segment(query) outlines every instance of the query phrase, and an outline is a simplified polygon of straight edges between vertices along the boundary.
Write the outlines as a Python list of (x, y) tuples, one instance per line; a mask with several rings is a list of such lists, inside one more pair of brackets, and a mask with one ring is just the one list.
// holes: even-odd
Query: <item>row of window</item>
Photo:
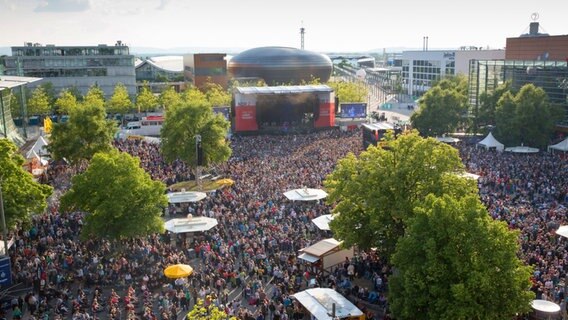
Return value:
[(227, 71), (226, 68), (219, 67), (215, 67), (213, 68), (196, 68), (194, 74), (194, 76), (211, 76), (226, 75)]
[(53, 77), (88, 77), (103, 76), (107, 76), (107, 72), (106, 68), (82, 68), (78, 69), (56, 69), (34, 70), (25, 70), (25, 76), (46, 78)]
[(11, 51), (13, 56), (82, 56), (105, 55), (129, 55), (129, 51), (128, 47), (101, 47), (79, 48), (72, 48), (50, 47), (26, 47), (24, 48), (15, 48)]

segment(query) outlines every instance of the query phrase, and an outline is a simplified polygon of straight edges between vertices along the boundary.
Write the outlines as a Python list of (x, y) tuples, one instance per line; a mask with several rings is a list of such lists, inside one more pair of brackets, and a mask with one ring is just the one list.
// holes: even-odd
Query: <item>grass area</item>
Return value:
[(225, 185), (219, 183), (215, 181), (202, 181), (202, 188), (203, 189), (199, 190), (198, 189), (198, 188), (195, 180), (187, 181), (177, 183), (170, 186), (169, 189), (170, 189), (177, 192), (177, 191), (181, 191), (181, 189), (185, 189), (186, 191), (201, 191), (206, 192), (216, 190), (221, 188)]

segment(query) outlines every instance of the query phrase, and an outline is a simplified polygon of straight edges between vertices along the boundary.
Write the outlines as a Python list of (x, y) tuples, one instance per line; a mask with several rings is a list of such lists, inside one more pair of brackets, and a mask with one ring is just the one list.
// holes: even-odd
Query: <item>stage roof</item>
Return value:
[(261, 94), (287, 94), (308, 93), (331, 92), (334, 90), (326, 85), (299, 85), (297, 86), (277, 86), (255, 87), (237, 87), (236, 92), (243, 94)]
[(42, 78), (27, 77), (13, 76), (0, 76), (0, 90), (13, 88), (22, 85), (41, 80)]

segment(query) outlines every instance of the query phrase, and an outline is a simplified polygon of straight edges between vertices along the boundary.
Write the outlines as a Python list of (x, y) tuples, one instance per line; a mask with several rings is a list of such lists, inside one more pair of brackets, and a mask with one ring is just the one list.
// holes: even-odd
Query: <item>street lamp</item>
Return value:
[(203, 158), (201, 142), (202, 141), (201, 137), (198, 133), (195, 137), (196, 143), (195, 142), (196, 152), (196, 183), (199, 191), (200, 189), (201, 191), (201, 182), (200, 177), (201, 173), (200, 166), (203, 162)]

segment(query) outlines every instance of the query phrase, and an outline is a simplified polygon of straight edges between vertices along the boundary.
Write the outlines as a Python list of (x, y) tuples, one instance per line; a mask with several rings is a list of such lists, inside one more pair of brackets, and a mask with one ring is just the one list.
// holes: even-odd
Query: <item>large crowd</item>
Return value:
[[(201, 299), (206, 306), (214, 304), (224, 311), (241, 319), (303, 319), (307, 314), (298, 302), (290, 295), (314, 284), (336, 289), (357, 303), (371, 318), (376, 317), (373, 306), (384, 309), (388, 304), (385, 293), (389, 268), (372, 252), (360, 252), (324, 275), (311, 265), (298, 260), (297, 251), (331, 235), (319, 229), (309, 220), (330, 212), (330, 207), (321, 202), (290, 202), (282, 195), (285, 191), (306, 186), (319, 188), (338, 160), (349, 152), (360, 153), (362, 145), (359, 131), (343, 132), (334, 130), (302, 135), (232, 137), (233, 154), (228, 162), (215, 168), (217, 173), (236, 182), (233, 186), (210, 192), (205, 200), (187, 206), (171, 208), (170, 213), (201, 215), (219, 219), (218, 227), (189, 239), (169, 234), (156, 234), (143, 239), (126, 241), (117, 247), (104, 240), (78, 241), (84, 213), (59, 214), (59, 196), (70, 186), (70, 178), (86, 167), (60, 164), (49, 169), (50, 182), (56, 189), (46, 212), (35, 217), (33, 228), (18, 232), (11, 254), (15, 281), (23, 283), (31, 291), (10, 302), (14, 319), (27, 313), (29, 319), (177, 319)], [(510, 227), (521, 231), (522, 257), (535, 268), (532, 290), (541, 298), (561, 303), (564, 299), (563, 283), (568, 255), (565, 243), (554, 232), (558, 226), (567, 223), (568, 163), (550, 154), (520, 155), (490, 152), (465, 146), (460, 148), (463, 161), (470, 172), (481, 175), (479, 183), (481, 197), (494, 218), (506, 221)], [(139, 140), (116, 141), (116, 147), (139, 157), (143, 168), (155, 179), (170, 185), (190, 178), (189, 170), (182, 162), (166, 163), (160, 155), (159, 145)], [(171, 280), (162, 275), (164, 268), (170, 264), (191, 262), (196, 272), (187, 279)]]

